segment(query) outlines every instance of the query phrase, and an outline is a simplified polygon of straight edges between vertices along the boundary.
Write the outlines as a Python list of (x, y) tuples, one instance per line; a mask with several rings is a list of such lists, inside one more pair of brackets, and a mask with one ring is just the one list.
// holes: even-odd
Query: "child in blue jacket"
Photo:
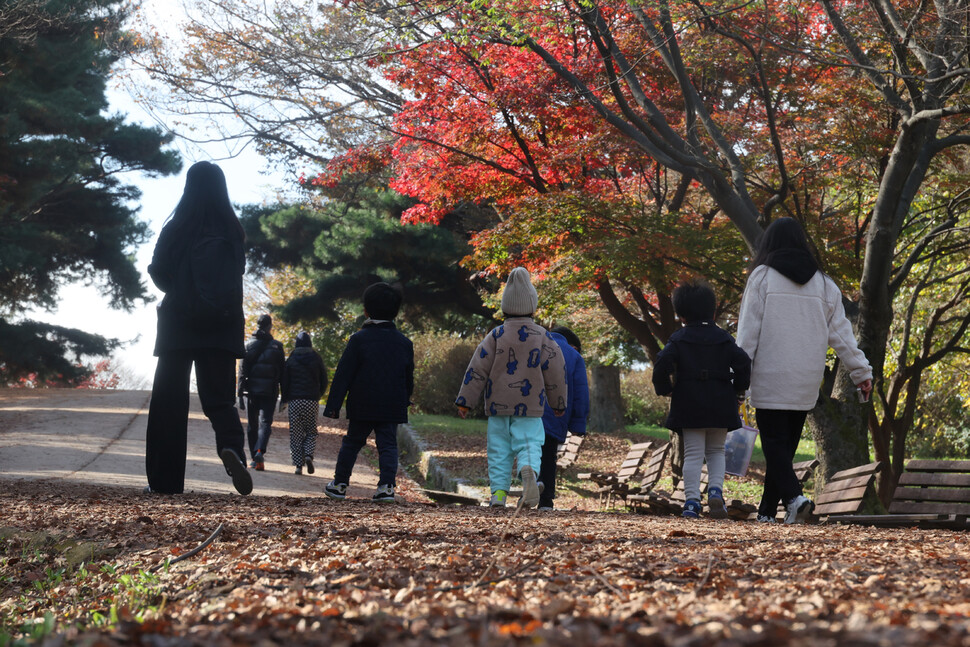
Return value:
[(707, 461), (709, 477), (708, 504), (712, 518), (724, 518), (728, 516), (723, 497), (725, 466), (724, 444), (728, 430), (741, 427), (737, 404), (750, 384), (751, 360), (728, 333), (715, 324), (716, 297), (711, 287), (699, 278), (681, 283), (673, 292), (672, 299), (675, 312), (685, 325), (671, 336), (654, 363), (653, 382), (657, 395), (671, 395), (671, 402), (666, 426), (684, 437), (683, 477), (685, 496), (683, 517), (696, 518), (701, 513), (700, 478), (703, 462)]
[(561, 349), (565, 361), (568, 398), (564, 415), (557, 416), (547, 401), (542, 420), (545, 433), (545, 439), (542, 450), (539, 480), (543, 485), (538, 506), (538, 510), (552, 510), (555, 493), (558, 446), (566, 440), (567, 431), (581, 436), (586, 434), (586, 425), (589, 412), (589, 395), (587, 375), (584, 361), (581, 355), (581, 342), (574, 332), (563, 326), (552, 328), (550, 335)]

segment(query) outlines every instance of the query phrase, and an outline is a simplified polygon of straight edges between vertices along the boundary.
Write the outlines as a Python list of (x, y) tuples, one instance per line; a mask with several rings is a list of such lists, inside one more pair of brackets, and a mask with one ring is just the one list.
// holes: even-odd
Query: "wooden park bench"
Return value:
[(970, 460), (927, 460), (913, 459), (908, 462), (894, 492), (887, 515), (846, 515), (833, 518), (832, 522), (892, 527), (909, 526), (940, 528), (970, 529)]
[(866, 496), (873, 485), (876, 475), (885, 467), (883, 462), (875, 462), (870, 464), (844, 470), (835, 473), (827, 481), (820, 495), (816, 497), (814, 514), (819, 517), (834, 517), (839, 515), (858, 514)]
[(621, 462), (617, 472), (599, 472), (581, 473), (576, 476), (581, 480), (591, 480), (599, 486), (596, 491), (600, 496), (601, 501), (608, 495), (612, 488), (631, 479), (638, 473), (648, 452), (653, 445), (649, 441), (632, 445)]
[(585, 439), (586, 435), (576, 435), (568, 432), (565, 441), (559, 445), (557, 453), (557, 468), (564, 469), (574, 464), (578, 456), (579, 450)]
[(615, 498), (623, 499), (624, 505), (631, 504), (635, 510), (638, 505), (644, 505), (644, 501), (648, 499), (652, 490), (660, 480), (671, 445), (668, 441), (652, 451), (644, 469), (641, 481), (636, 485), (630, 485), (629, 481), (615, 486), (609, 494), (608, 505)]
[[(633, 510), (637, 512), (648, 511), (658, 514), (674, 514), (678, 515), (682, 513), (685, 500), (683, 479), (679, 480), (677, 487), (672, 494), (662, 490), (652, 490), (629, 495), (627, 499)], [(709, 477), (706, 464), (703, 464), (701, 474), (700, 490), (702, 495), (707, 491)]]

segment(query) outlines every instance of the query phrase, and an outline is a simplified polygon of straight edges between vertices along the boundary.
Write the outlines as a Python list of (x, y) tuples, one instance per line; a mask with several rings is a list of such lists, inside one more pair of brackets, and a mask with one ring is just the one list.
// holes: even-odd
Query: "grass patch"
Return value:
[(415, 430), (436, 434), (445, 433), (457, 436), (476, 435), (485, 435), (486, 421), (481, 419), (463, 419), (457, 416), (452, 416), (437, 414), (409, 414), (409, 422)]

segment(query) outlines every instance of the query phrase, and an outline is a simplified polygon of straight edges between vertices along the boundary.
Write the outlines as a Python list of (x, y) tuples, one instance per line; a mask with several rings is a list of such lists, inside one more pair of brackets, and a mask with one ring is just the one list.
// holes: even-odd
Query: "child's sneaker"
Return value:
[(395, 486), (386, 484), (378, 485), (377, 492), (373, 495), (372, 500), (376, 502), (395, 502)]
[(325, 495), (332, 499), (341, 500), (345, 499), (348, 485), (345, 483), (336, 483), (335, 481), (331, 481), (325, 486), (324, 491)]
[(729, 517), (721, 489), (713, 487), (709, 489), (708, 496), (708, 504), (711, 518), (718, 519), (725, 519)]
[(534, 507), (539, 503), (540, 490), (536, 478), (535, 472), (531, 466), (524, 466), (521, 471), (521, 476), (523, 488), (522, 498), (520, 500), (519, 505), (523, 507), (530, 508)]
[(792, 524), (805, 523), (815, 507), (812, 501), (803, 495), (799, 495), (786, 505), (786, 514), (784, 520), (784, 524)]
[(505, 507), (507, 499), (507, 492), (503, 490), (498, 490), (491, 494), (490, 507)]
[(303, 468), (300, 466), (296, 466), (294, 472), (297, 475), (302, 475), (303, 471)]
[(767, 515), (758, 514), (757, 518), (757, 522), (762, 523), (776, 523), (777, 521), (775, 517)]
[(257, 451), (254, 457), (253, 464), (253, 468), (257, 471), (264, 471), (265, 468), (264, 463), (263, 452)]
[(694, 499), (690, 499), (685, 502), (683, 509), (682, 516), (686, 518), (698, 518), (702, 510), (700, 502)]
[(314, 474), (315, 470), (313, 463), (313, 458), (314, 457), (310, 456), (305, 457), (305, 462), (307, 474)]

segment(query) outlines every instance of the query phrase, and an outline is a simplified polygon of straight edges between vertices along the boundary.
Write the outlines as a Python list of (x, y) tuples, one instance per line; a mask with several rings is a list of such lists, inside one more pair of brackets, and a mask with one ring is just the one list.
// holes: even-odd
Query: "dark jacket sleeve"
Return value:
[(291, 376), (291, 363), (288, 359), (284, 364), (284, 367), (281, 376), (280, 382), (281, 404), (284, 403), (289, 402), (290, 398)]
[(656, 394), (662, 396), (670, 395), (673, 391), (673, 387), (672, 376), (676, 367), (677, 355), (677, 351), (676, 344), (668, 342), (658, 355), (653, 368), (652, 379)]
[(173, 290), (176, 280), (177, 266), (175, 258), (173, 257), (172, 236), (168, 228), (163, 228), (153, 253), (151, 262), (147, 269), (148, 273), (159, 290), (167, 294)]
[(587, 421), (589, 414), (589, 395), (588, 382), (585, 364), (582, 357), (577, 357), (572, 372), (569, 388), (569, 394), (572, 402), (568, 431), (578, 435), (585, 435)]
[(737, 393), (743, 393), (750, 387), (751, 367), (751, 360), (745, 351), (735, 344), (732, 350), (732, 358), (733, 384), (734, 388)]
[(409, 405), (413, 394), (414, 386), (414, 370), (413, 343), (408, 339), (408, 343), (410, 354), (410, 360), (406, 369), (406, 381), (408, 400), (409, 398)]
[(321, 356), (317, 353), (316, 357), (319, 374), (319, 382), (320, 386), (319, 397), (322, 398), (327, 391), (328, 383), (328, 378), (326, 366)]
[(341, 408), (358, 369), (357, 347), (357, 338), (355, 334), (350, 339), (338, 363), (325, 408), (322, 415), (331, 418), (339, 418)]

